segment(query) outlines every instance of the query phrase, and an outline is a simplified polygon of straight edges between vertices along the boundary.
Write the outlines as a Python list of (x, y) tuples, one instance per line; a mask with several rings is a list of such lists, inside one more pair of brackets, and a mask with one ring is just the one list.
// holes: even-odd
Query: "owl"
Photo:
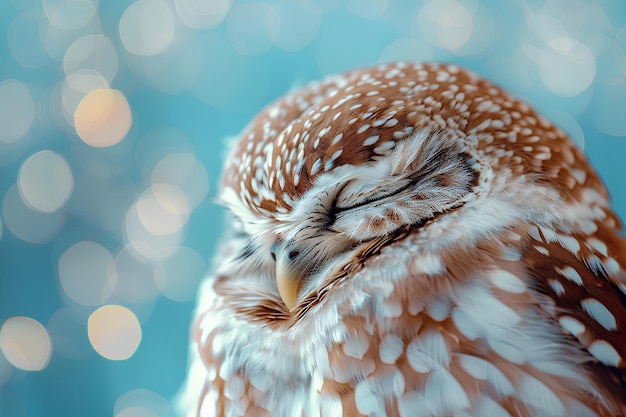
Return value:
[(221, 200), (230, 213), (229, 230), (217, 255), (215, 268), (201, 288), (192, 333), (192, 356), (185, 397), (189, 416), (348, 417), (354, 416), (449, 417), (495, 417), (626, 416), (626, 242), (601, 180), (565, 133), (525, 104), (483, 78), (455, 65), (401, 62), (346, 72), (285, 95), (262, 111), (243, 132), (228, 158), (221, 184)]

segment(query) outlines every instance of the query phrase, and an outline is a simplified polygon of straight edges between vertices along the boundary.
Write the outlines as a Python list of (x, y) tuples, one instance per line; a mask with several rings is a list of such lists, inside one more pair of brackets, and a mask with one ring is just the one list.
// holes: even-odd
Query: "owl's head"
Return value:
[(414, 231), (430, 235), (428, 251), (465, 239), (469, 244), (503, 226), (528, 222), (573, 224), (586, 205), (576, 205), (577, 199), (594, 199), (601, 204), (607, 198), (595, 174), (587, 170), (583, 155), (563, 133), (524, 104), (479, 77), (453, 65), (395, 63), (339, 75), (296, 91), (270, 105), (249, 125), (232, 151), (223, 176), (221, 199), (233, 214), (233, 236), (220, 273), (227, 282), (237, 281), (257, 295), (249, 301), (270, 305), (278, 318), (302, 309), (306, 300), (319, 299), (321, 294), (352, 269), (366, 265), (369, 256)]

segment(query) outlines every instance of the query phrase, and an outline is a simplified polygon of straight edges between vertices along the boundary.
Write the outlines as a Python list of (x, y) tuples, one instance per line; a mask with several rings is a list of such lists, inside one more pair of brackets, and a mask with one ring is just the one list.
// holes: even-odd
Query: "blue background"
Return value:
[[(0, 214), (0, 324), (17, 315), (32, 318), (46, 327), (53, 349), (49, 362), (41, 371), (20, 370), (0, 354), (0, 416), (174, 416), (174, 397), (186, 374), (188, 327), (194, 303), (192, 294), (174, 299), (158, 292), (140, 302), (112, 296), (101, 303), (125, 305), (141, 322), (142, 340), (133, 355), (127, 360), (109, 360), (96, 352), (88, 339), (87, 319), (99, 305), (83, 305), (65, 294), (59, 280), (59, 258), (73, 245), (82, 241), (96, 242), (116, 258), (128, 240), (125, 228), (126, 213), (151, 184), (149, 171), (155, 164), (153, 150), (162, 158), (175, 153), (193, 154), (201, 167), (188, 189), (205, 197), (179, 231), (177, 243), (201, 258), (200, 266), (209, 265), (221, 230), (221, 211), (213, 202), (228, 139), (236, 136), (266, 103), (307, 81), (352, 68), (397, 59), (450, 61), (470, 68), (527, 101), (570, 133), (585, 151), (611, 191), (614, 207), (622, 219), (626, 217), (626, 190), (623, 158), (626, 154), (626, 3), (622, 0), (580, 1), (414, 0), (349, 0), (215, 1), (225, 7), (204, 18), (191, 1), (72, 0), (47, 0), (0, 1), (0, 80), (27, 87), (36, 111), (26, 133), (9, 144), (0, 142), (0, 199), (7, 199), (25, 161), (41, 150), (52, 150), (69, 165), (75, 184), (68, 201), (41, 221), (52, 222), (51, 231), (36, 230), (39, 223), (13, 224), (7, 220), (7, 207)], [(118, 69), (102, 75), (109, 87), (123, 92), (132, 112), (132, 128), (120, 143), (96, 149), (81, 140), (72, 126), (72, 114), (62, 114), (63, 83), (71, 75), (65, 67), (69, 47), (79, 38), (96, 34), (111, 47), (92, 67), (106, 72), (116, 60)], [(202, 276), (198, 269), (187, 272), (192, 288)], [(142, 266), (161, 265), (164, 259), (141, 259)], [(65, 315), (61, 326), (50, 320), (61, 308)], [(153, 283), (142, 283), (138, 291), (155, 291)], [(13, 101), (3, 102), (0, 93), (0, 109), (10, 109)], [(146, 19), (133, 20), (143, 9)], [(7, 128), (0, 125), (0, 139)], [(70, 96), (82, 98), (87, 91)], [(202, 184), (208, 179), (208, 194)]]

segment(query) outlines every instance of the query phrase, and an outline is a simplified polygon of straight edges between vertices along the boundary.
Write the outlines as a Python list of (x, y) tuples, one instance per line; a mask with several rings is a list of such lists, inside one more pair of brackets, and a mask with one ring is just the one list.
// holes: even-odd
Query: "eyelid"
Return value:
[(411, 181), (404, 185), (393, 190), (388, 193), (384, 193), (375, 197), (366, 198), (368, 197), (366, 196), (361, 200), (360, 200), (350, 206), (342, 207), (338, 207), (334, 204), (334, 209), (337, 214), (354, 209), (368, 205), (377, 201), (382, 201), (392, 196), (400, 194), (415, 185), (415, 183)]

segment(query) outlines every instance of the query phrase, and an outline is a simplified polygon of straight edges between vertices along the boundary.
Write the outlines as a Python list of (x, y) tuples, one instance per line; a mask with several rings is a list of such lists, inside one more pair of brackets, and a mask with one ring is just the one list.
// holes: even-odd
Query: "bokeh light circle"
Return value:
[[(11, 364), (5, 357), (0, 348), (0, 387), (3, 387), (10, 379), (14, 373), (14, 368)], [(4, 415), (2, 413), (4, 410), (0, 406), (0, 415)]]
[(196, 37), (189, 40), (182, 40), (173, 47), (158, 55), (146, 56), (130, 55), (126, 54), (125, 59), (126, 66), (140, 79), (152, 87), (170, 95), (178, 96), (188, 92), (197, 81), (205, 61), (204, 52), (204, 46)]
[(16, 142), (24, 136), (30, 128), (35, 118), (35, 105), (30, 91), (26, 85), (14, 79), (10, 79), (0, 82), (0, 141), (10, 143)]
[(127, 211), (124, 223), (124, 231), (128, 248), (132, 250), (133, 254), (143, 260), (153, 261), (166, 259), (174, 253), (183, 241), (185, 229), (184, 228), (190, 215), (191, 208), (185, 193), (177, 186), (170, 184), (154, 184), (142, 193)]
[(596, 73), (596, 65), (594, 56), (590, 48), (583, 43), (565, 36), (561, 36), (551, 40), (549, 44), (542, 50), (538, 58), (539, 73), (542, 81), (546, 88), (558, 95), (565, 97), (570, 97), (578, 95), (591, 86)]
[(158, 236), (170, 235), (179, 232), (185, 225), (189, 217), (191, 209), (187, 196), (178, 186), (171, 184), (153, 184), (138, 200), (136, 204), (137, 213), (141, 222), (147, 231)]
[(58, 29), (65, 30), (76, 30), (81, 28), (88, 24), (97, 13), (96, 7), (90, 0), (68, 0), (64, 1), (59, 1), (55, 2), (54, 7), (47, 8), (46, 10), (52, 12), (48, 14), (50, 25)]
[(105, 302), (115, 286), (114, 261), (112, 254), (100, 244), (92, 241), (80, 241), (67, 249), (60, 257), (58, 263), (58, 271), (61, 288), (69, 297), (80, 305), (89, 306), (100, 306)]
[[(66, 13), (72, 10), (72, 3), (76, 2), (76, 0), (41, 0), (37, 2), (43, 6), (43, 10), (45, 14), (48, 18), (51, 18), (58, 9), (65, 6)], [(97, 9), (100, 3), (100, 0), (88, 0), (89, 3), (91, 3), (94, 9)], [(82, 5), (73, 5), (74, 8), (81, 7), (85, 8), (88, 6)], [(80, 3), (84, 2), (84, 0), (81, 0)]]
[(194, 299), (199, 283), (206, 273), (207, 269), (207, 264), (203, 257), (195, 250), (181, 245), (172, 256), (160, 264), (160, 267), (155, 275), (155, 282), (158, 288), (163, 295), (172, 300), (180, 302), (186, 302)]
[(474, 27), (474, 22), (472, 13), (463, 2), (455, 0), (432, 0), (424, 5), (418, 14), (412, 26), (416, 27), (423, 38), (432, 45), (441, 48), (454, 51), (462, 47), (470, 40)]
[(11, 364), (17, 368), (29, 371), (36, 371), (44, 369), (47, 365), (51, 355), (52, 349), (50, 338), (45, 328), (37, 321), (27, 317), (20, 317), (18, 316), (7, 319), (0, 329), (0, 348), (4, 356)]
[(77, 310), (65, 307), (57, 310), (50, 318), (46, 327), (49, 335), (52, 342), (54, 353), (73, 360), (82, 360), (87, 358), (94, 353), (85, 331), (87, 318)]
[(94, 34), (82, 37), (78, 39), (67, 49), (63, 58), (63, 65), (64, 71), (67, 76), (80, 69), (89, 69), (97, 71), (107, 82), (111, 82), (117, 73), (118, 69), (118, 60), (117, 53), (114, 46), (108, 38), (101, 34)]
[(9, 26), (6, 36), (6, 40), (12, 57), (23, 67), (28, 68), (38, 68), (50, 63), (52, 59), (45, 50), (39, 35), (40, 18), (37, 14), (31, 13), (24, 13), (15, 17)]
[(125, 245), (117, 254), (115, 258), (115, 267), (116, 281), (114, 295), (126, 303), (143, 304), (155, 301), (159, 296), (159, 291), (155, 284), (155, 267), (153, 263), (145, 260), (139, 259), (135, 256), (132, 249), (129, 245)]
[(209, 184), (208, 175), (204, 166), (193, 154), (187, 153), (171, 153), (166, 156), (157, 163), (152, 171), (150, 178), (151, 183), (156, 185), (161, 184), (170, 184), (175, 185), (184, 192), (191, 208), (195, 208), (203, 201), (209, 190)]
[(76, 111), (79, 105), (85, 98), (91, 92), (98, 89), (109, 89), (109, 82), (97, 71), (92, 69), (79, 69), (66, 76), (62, 84), (61, 95), (61, 105), (62, 115), (65, 120), (67, 126), (74, 127), (75, 123), (75, 117)]
[(320, 31), (322, 13), (318, 6), (313, 2), (309, 0), (279, 0), (271, 6), (271, 10), (266, 16), (266, 23), (269, 35), (278, 48), (290, 52), (297, 51), (307, 46), (316, 39)]
[(102, 27), (96, 7), (93, 3), (87, 0), (66, 0), (56, 2), (49, 15), (44, 15), (39, 21), (39, 26), (38, 30), (41, 43), (47, 54), (55, 60), (62, 61), (66, 51), (75, 40), (81, 37), (92, 34), (102, 33)]
[(446, 49), (453, 50), (460, 48), (468, 42), (471, 36), (473, 29), (473, 18), (465, 6), (461, 2), (452, 1), (444, 7), (437, 19), (437, 33), (441, 46)]
[[(453, 50), (455, 54), (460, 56), (476, 58), (480, 56), (486, 56), (491, 47), (495, 45), (501, 38), (501, 33), (494, 17), (488, 8), (480, 4), (475, 12), (471, 12), (472, 8), (466, 9), (470, 13), (472, 30), (470, 36), (462, 46)], [(471, 25), (468, 18), (468, 25)]]
[(102, 356), (111, 360), (124, 360), (129, 358), (133, 355), (140, 343), (142, 336), (141, 326), (135, 314), (130, 310), (122, 306), (116, 305), (107, 305), (98, 309), (91, 314), (88, 320), (88, 333), (89, 339), (94, 349)]
[(48, 213), (33, 210), (29, 206), (25, 204), (19, 193), (17, 185), (13, 184), (5, 194), (2, 203), (2, 213), (6, 227), (14, 235), (20, 239), (27, 242), (39, 244), (46, 243), (52, 240), (62, 229), (65, 223), (66, 216), (63, 210), (59, 210)]
[(344, 0), (345, 5), (349, 12), (361, 18), (373, 20), (382, 17), (388, 9), (391, 0)]
[(162, 0), (140, 0), (133, 3), (126, 9), (119, 22), (119, 32), (122, 43), (127, 51), (133, 54), (143, 56), (149, 56), (161, 53), (168, 49), (174, 40), (176, 33), (175, 23), (173, 15), (168, 4)]
[(145, 389), (136, 389), (127, 392), (118, 398), (115, 404), (114, 411), (114, 417), (173, 417), (173, 413), (169, 404), (162, 396), (153, 391)]
[[(75, 135), (74, 120), (74, 115), (67, 112), (64, 100), (67, 93), (66, 90), (68, 88), (67, 78), (65, 77), (52, 84), (44, 91), (39, 100), (37, 107), (38, 122), (42, 129), (49, 132), (61, 131), (70, 135)], [(86, 95), (82, 94), (79, 100), (76, 104)]]
[[(624, 117), (624, 109), (626, 109), (626, 77), (621, 79), (615, 79), (603, 84), (595, 85), (593, 98), (590, 105), (591, 120), (594, 126), (601, 131), (606, 134), (617, 137), (626, 137), (626, 117)], [(605, 104), (610, 102), (610, 106)]]
[(252, 2), (240, 5), (232, 9), (228, 15), (227, 22), (227, 31), (229, 40), (234, 50), (242, 55), (255, 56), (265, 53), (273, 44), (273, 40), (271, 39), (266, 26), (266, 20), (270, 19), (275, 21), (277, 17), (268, 17), (269, 14), (276, 14), (269, 4), (258, 2)]
[(118, 143), (124, 139), (130, 130), (132, 123), (132, 116), (129, 104), (125, 97), (120, 91), (111, 89), (96, 89), (86, 95), (77, 107), (74, 116), (74, 120), (76, 131), (80, 138), (86, 143), (95, 147), (106, 147), (114, 145)]
[(49, 150), (45, 150), (36, 153), (23, 162), (19, 170), (17, 184), (20, 195), (25, 203), (35, 210), (43, 212), (53, 212), (64, 206), (71, 194), (73, 189), (73, 179), (72, 172), (68, 164), (63, 157)]
[(151, 182), (152, 173), (156, 165), (158, 164), (170, 154), (194, 154), (194, 146), (188, 135), (180, 129), (167, 126), (161, 126), (152, 128), (143, 134), (136, 142), (134, 149), (135, 160), (137, 167), (146, 180)]
[(233, 1), (231, 0), (213, 0), (209, 1), (203, 0), (174, 0), (177, 14), (182, 23), (186, 26), (193, 29), (206, 29), (214, 27), (220, 24), (229, 12)]

